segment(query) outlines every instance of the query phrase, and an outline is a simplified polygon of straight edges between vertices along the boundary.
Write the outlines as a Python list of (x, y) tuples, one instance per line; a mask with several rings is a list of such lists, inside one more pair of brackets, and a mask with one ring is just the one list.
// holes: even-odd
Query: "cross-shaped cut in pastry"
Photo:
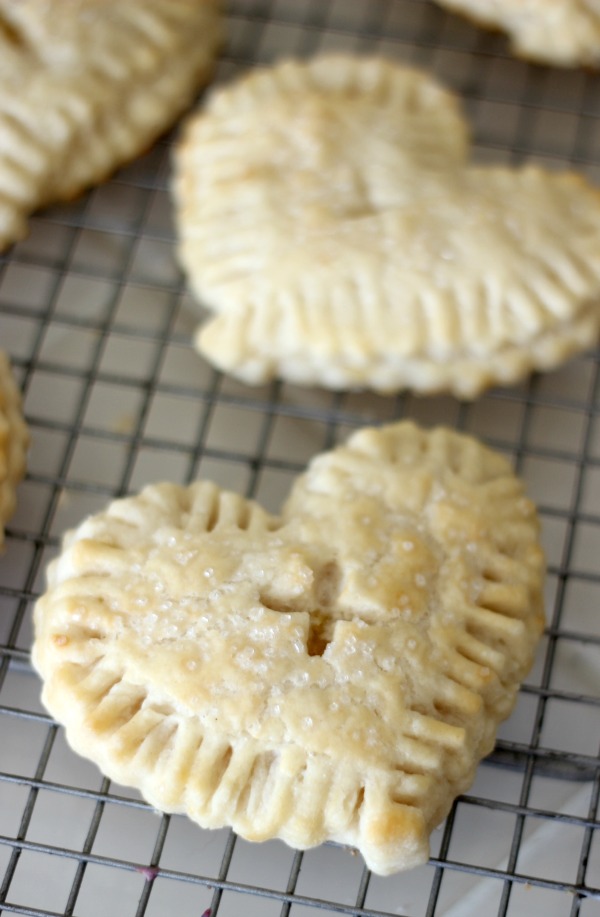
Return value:
[(136, 496), (118, 500), (65, 537), (62, 552), (48, 570), (48, 589), (36, 604), (33, 661), (44, 680), (43, 699), (51, 713), (65, 725), (69, 742), (115, 780), (138, 787), (155, 808), (186, 814), (205, 828), (229, 825), (250, 841), (279, 837), (298, 849), (333, 840), (358, 847), (370, 868), (384, 875), (426, 860), (429, 833), (472, 780), (478, 760), (492, 749), (498, 723), (510, 712), (542, 627), (542, 561), (535, 510), (506, 461), (471, 438), (441, 428), (427, 433), (406, 422), (355, 433), (347, 444), (316, 458), (295, 484), (280, 517), (271, 516), (254, 503), (209, 483), (153, 485)]

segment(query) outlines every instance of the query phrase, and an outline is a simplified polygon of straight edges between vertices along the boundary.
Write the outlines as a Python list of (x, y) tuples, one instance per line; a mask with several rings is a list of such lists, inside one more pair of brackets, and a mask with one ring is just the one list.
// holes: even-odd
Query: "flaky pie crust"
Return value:
[(443, 428), (426, 432), (406, 422), (354, 432), (346, 444), (317, 457), (295, 484), (279, 518), (252, 502), (204, 481), (185, 487), (163, 482), (115, 502), (65, 537), (62, 553), (48, 568), (48, 589), (36, 604), (33, 662), (44, 681), (43, 701), (62, 724), (75, 751), (94, 760), (111, 779), (138, 787), (151, 804), (162, 811), (181, 812), (208, 829), (230, 824), (243, 837), (255, 841), (277, 837), (300, 849), (331, 840), (358, 847), (370, 869), (385, 875), (426, 861), (430, 830), (445, 817), (455, 796), (471, 783), (478, 760), (492, 749), (498, 723), (509, 714), (541, 633), (543, 560), (535, 511), (505, 459), (468, 437)]
[(597, 68), (600, 64), (600, 5), (595, 0), (521, 0), (435, 0), (454, 12), (464, 14), (479, 25), (500, 29), (508, 33), (514, 53), (539, 63), (567, 67), (583, 66)]
[(337, 54), (302, 61), (286, 60), (271, 68), (261, 68), (220, 89), (189, 120), (176, 151), (173, 188), (179, 239), (179, 256), (197, 300), (210, 312), (195, 338), (196, 347), (212, 364), (252, 385), (278, 377), (300, 384), (391, 392), (407, 388), (426, 393), (446, 390), (471, 399), (492, 384), (512, 385), (535, 369), (550, 369), (597, 342), (600, 319), (600, 192), (577, 174), (555, 174), (533, 165), (517, 168), (470, 164), (468, 130), (456, 97), (425, 74), (386, 59)]
[(103, 180), (120, 165), (141, 153), (191, 104), (199, 87), (208, 79), (220, 39), (219, 0), (18, 0), (0, 0), (0, 250), (26, 235), (29, 215), (43, 205), (74, 197), (90, 185)]

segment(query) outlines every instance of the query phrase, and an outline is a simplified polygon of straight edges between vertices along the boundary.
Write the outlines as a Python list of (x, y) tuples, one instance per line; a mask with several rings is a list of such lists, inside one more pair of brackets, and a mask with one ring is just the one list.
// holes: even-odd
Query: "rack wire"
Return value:
[[(358, 917), (473, 917), (483, 915), (600, 916), (599, 748), (600, 726), (600, 377), (597, 353), (585, 354), (554, 373), (534, 377), (517, 388), (492, 391), (471, 405), (444, 397), (423, 399), (303, 390), (281, 382), (251, 390), (215, 372), (190, 350), (190, 335), (199, 318), (176, 265), (168, 188), (174, 132), (108, 182), (70, 205), (55, 207), (33, 218), (30, 237), (0, 259), (0, 344), (12, 357), (33, 439), (29, 466), (0, 567), (0, 913), (56, 917), (200, 915), (215, 917), (305, 917), (343, 914)], [(292, 479), (314, 453), (330, 446), (358, 426), (404, 416), (469, 431), (511, 457), (539, 505), (548, 560), (547, 625), (535, 668), (524, 685), (514, 714), (501, 730), (496, 751), (435, 836), (429, 865), (386, 880), (368, 874), (359, 856), (334, 844), (300, 854), (277, 842), (251, 846), (227, 831), (203, 832), (184, 818), (155, 814), (135, 792), (112, 784), (68, 749), (60, 730), (39, 705), (39, 685), (29, 666), (32, 604), (43, 587), (45, 565), (56, 552), (61, 532), (111, 500), (153, 480), (209, 477), (276, 510)], [(477, 29), (425, 0), (231, 0), (227, 8), (228, 38), (216, 76), (217, 81), (277, 57), (337, 49), (377, 52), (426, 68), (462, 95), (474, 128), (475, 156), (481, 161), (516, 162), (535, 159), (551, 167), (574, 167), (600, 182), (600, 75), (531, 66), (509, 56), (504, 38)]]

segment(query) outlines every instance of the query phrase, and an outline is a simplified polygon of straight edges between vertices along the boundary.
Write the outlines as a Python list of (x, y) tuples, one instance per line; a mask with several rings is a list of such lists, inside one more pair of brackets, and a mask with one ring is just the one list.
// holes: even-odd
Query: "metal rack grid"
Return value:
[[(33, 218), (30, 237), (0, 260), (0, 343), (12, 358), (33, 438), (27, 478), (21, 487), (0, 568), (0, 913), (54, 917), (209, 915), (213, 917), (304, 917), (341, 914), (369, 917), (473, 917), (483, 915), (600, 916), (600, 757), (600, 615), (600, 374), (597, 354), (586, 354), (564, 368), (513, 389), (492, 391), (471, 405), (443, 397), (424, 399), (304, 390), (281, 383), (251, 390), (217, 374), (192, 352), (188, 341), (199, 316), (176, 266), (168, 189), (172, 136), (74, 204), (53, 208)], [(295, 475), (310, 457), (364, 423), (377, 423), (408, 415), (427, 425), (442, 421), (473, 433), (512, 458), (540, 507), (549, 565), (546, 630), (535, 667), (522, 690), (514, 715), (502, 728), (493, 764), (482, 764), (475, 782), (434, 837), (430, 864), (388, 880), (368, 875), (360, 858), (333, 844), (302, 855), (277, 842), (250, 846), (227, 831), (203, 832), (183, 818), (156, 815), (135, 793), (110, 783), (68, 750), (61, 731), (39, 706), (39, 685), (29, 666), (30, 611), (62, 532), (109, 501), (152, 480), (208, 477), (276, 509)], [(324, 49), (373, 50), (426, 68), (461, 94), (474, 127), (475, 155), (484, 162), (536, 159), (550, 167), (572, 165), (600, 181), (600, 76), (531, 66), (510, 57), (502, 37), (480, 31), (424, 0), (231, 0), (228, 7), (228, 41), (216, 76), (218, 80), (284, 54), (304, 55)]]

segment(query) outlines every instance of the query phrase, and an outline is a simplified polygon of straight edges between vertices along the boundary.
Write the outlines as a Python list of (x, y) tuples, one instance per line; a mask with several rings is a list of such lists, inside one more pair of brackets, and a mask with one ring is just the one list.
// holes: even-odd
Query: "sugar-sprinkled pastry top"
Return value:
[(36, 604), (33, 661), (44, 680), (43, 699), (51, 713), (66, 726), (68, 741), (116, 781), (137, 786), (155, 808), (186, 814), (205, 828), (229, 825), (250, 841), (278, 837), (301, 849), (331, 839), (358, 847), (371, 869), (383, 875), (421, 863), (428, 857), (428, 834), (472, 780), (478, 760), (492, 749), (498, 723), (509, 714), (541, 633), (543, 562), (535, 510), (505, 459), (468, 437), (442, 428), (426, 432), (407, 422), (356, 432), (344, 446), (316, 457), (295, 484), (279, 518), (252, 502), (204, 481), (186, 487), (164, 483), (115, 502), (65, 537), (62, 552), (48, 570), (48, 589)]

